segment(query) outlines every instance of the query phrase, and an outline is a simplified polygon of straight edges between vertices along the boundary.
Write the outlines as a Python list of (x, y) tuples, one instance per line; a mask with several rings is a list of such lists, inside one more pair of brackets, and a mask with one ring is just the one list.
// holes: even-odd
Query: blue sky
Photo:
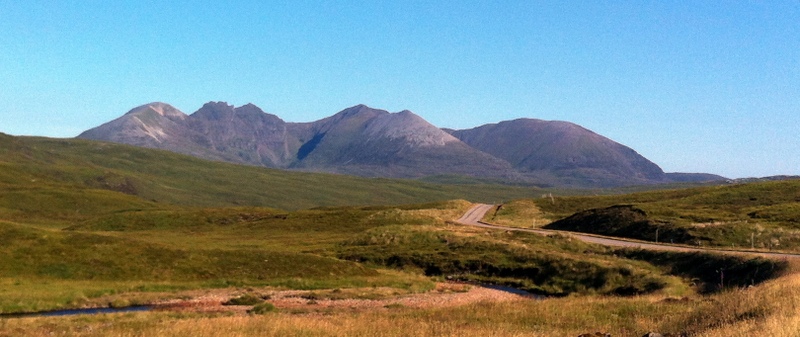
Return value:
[(632, 148), (670, 172), (707, 172), (736, 177), (800, 173), (800, 1), (577, 1), (572, 3), (527, 1), (227, 1), (223, 2), (119, 1), (0, 1), (0, 133), (68, 138), (119, 116), (135, 106), (154, 101), (167, 102), (190, 114), (209, 101), (225, 101), (238, 106), (251, 102), (291, 123), (313, 121), (360, 103), (390, 111), (411, 110), (437, 126), (458, 129), (523, 117), (574, 122)]

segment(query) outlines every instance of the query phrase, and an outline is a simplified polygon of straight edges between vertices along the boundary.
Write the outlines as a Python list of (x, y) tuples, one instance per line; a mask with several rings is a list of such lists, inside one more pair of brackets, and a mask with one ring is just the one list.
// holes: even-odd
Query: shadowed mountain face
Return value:
[(221, 158), (231, 161), (270, 167), (287, 167), (293, 159), (298, 143), (297, 139), (288, 135), (287, 123), (276, 116), (264, 112), (254, 105), (250, 104), (235, 108), (222, 102), (208, 103), (188, 118), (186, 127), (193, 135), (193, 142), (220, 154)]
[(393, 113), (360, 105), (346, 109), (330, 117), (309, 123), (288, 123), (250, 104), (236, 108), (223, 102), (210, 102), (189, 116), (165, 103), (152, 103), (135, 108), (118, 119), (82, 133), (79, 138), (102, 140), (173, 151), (208, 159), (287, 169), (328, 172), (365, 176), (415, 178), (442, 175), (456, 175), (518, 183), (561, 186), (598, 187), (656, 183), (672, 181), (660, 168), (631, 149), (571, 123), (523, 119), (482, 126), (474, 129), (445, 132), (409, 111)]

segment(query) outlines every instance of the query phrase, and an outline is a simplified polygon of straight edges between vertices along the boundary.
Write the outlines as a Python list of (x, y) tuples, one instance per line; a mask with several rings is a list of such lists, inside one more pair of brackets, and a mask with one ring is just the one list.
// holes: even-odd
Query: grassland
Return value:
[[(396, 295), (431, 290), (433, 281), (452, 277), (461, 280), (507, 284), (543, 293), (569, 296), (538, 300), (522, 299), (511, 302), (479, 302), (450, 308), (389, 306), (375, 311), (327, 310), (323, 315), (279, 308), (262, 316), (224, 313), (160, 312), (57, 318), (0, 319), (0, 332), (36, 336), (53, 334), (98, 336), (195, 335), (297, 335), (342, 336), (361, 335), (394, 336), (411, 334), (426, 336), (491, 334), (496, 335), (568, 336), (595, 330), (611, 332), (616, 336), (639, 335), (645, 331), (706, 331), (769, 319), (788, 319), (776, 304), (765, 301), (767, 296), (796, 296), (792, 287), (774, 286), (792, 278), (786, 276), (749, 289), (729, 281), (727, 290), (701, 296), (702, 284), (715, 282), (713, 275), (707, 280), (685, 268), (671, 269), (676, 261), (687, 260), (684, 255), (641, 257), (630, 251), (632, 259), (618, 258), (623, 252), (582, 244), (563, 237), (548, 238), (516, 233), (491, 232), (449, 224), (446, 220), (463, 212), (470, 204), (461, 201), (396, 207), (354, 207), (288, 212), (254, 208), (192, 209), (148, 211), (153, 216), (144, 216), (140, 210), (124, 211), (89, 220), (64, 230), (45, 229), (19, 224), (7, 225), (1, 255), (5, 266), (0, 304), (5, 312), (99, 305), (129, 305), (183, 297), (186, 290), (210, 288), (231, 289), (233, 293), (256, 289), (318, 289), (314, 299), (334, 294), (344, 300), (363, 290), (390, 287)], [(722, 265), (715, 256), (696, 256), (692, 262), (703, 262), (712, 269)], [(22, 253), (37, 257), (18, 260)], [(750, 307), (735, 306), (745, 299)], [(746, 261), (725, 260), (730, 264), (740, 264)], [(705, 311), (717, 313), (710, 318), (703, 315)]]
[[(12, 291), (0, 299), (0, 312), (31, 311), (88, 305), (92, 298), (109, 294), (136, 291), (217, 287), (272, 286), (296, 288), (329, 288), (363, 286), (396, 286), (400, 288), (430, 288), (431, 282), (410, 274), (390, 274), (357, 263), (336, 258), (331, 249), (344, 238), (364, 229), (378, 227), (398, 215), (394, 223), (404, 222), (402, 213), (393, 212), (394, 209), (348, 208), (287, 212), (256, 208), (238, 209), (178, 208), (170, 206), (166, 209), (117, 211), (83, 221), (61, 229), (8, 221), (0, 222), (0, 272), (3, 281), (25, 292)], [(76, 289), (91, 282), (97, 283), (86, 291), (74, 291), (63, 295), (57, 289)], [(458, 210), (458, 204), (443, 203), (443, 208)], [(418, 221), (443, 221), (417, 216)], [(436, 205), (427, 205), (432, 208), (429, 212), (434, 215)]]
[[(628, 205), (644, 216), (625, 220), (618, 214), (609, 216), (618, 218), (612, 222), (595, 218), (597, 225), (577, 229), (569, 225), (555, 228), (655, 241), (658, 234), (661, 241), (695, 245), (725, 247), (730, 248), (796, 251), (800, 246), (800, 180), (779, 181), (699, 187), (673, 190), (661, 190), (619, 195), (591, 196), (550, 197), (519, 200), (507, 204), (490, 220), (502, 224), (523, 227), (541, 227), (574, 214), (590, 210), (601, 211), (617, 205)], [(580, 222), (587, 223), (593, 219), (585, 218)]]
[(561, 296), (578, 293), (626, 294), (649, 293), (680, 282), (663, 276), (655, 269), (645, 263), (636, 263), (609, 256), (608, 251), (601, 247), (593, 247), (559, 237), (551, 238), (525, 233), (515, 233), (470, 231), (458, 228), (402, 228), (382, 227), (359, 235), (343, 243), (339, 250), (339, 258), (394, 268), (418, 270), (428, 276), (443, 277), (454, 280), (505, 285), (542, 295)]
[[(372, 179), (328, 174), (293, 172), (207, 161), (163, 151), (146, 149), (123, 145), (82, 140), (15, 137), (0, 134), (0, 185), (7, 193), (15, 189), (15, 194), (2, 197), (2, 202), (15, 201), (14, 209), (26, 206), (39, 210), (46, 209), (45, 205), (73, 203), (72, 211), (82, 211), (85, 204), (108, 203), (107, 199), (118, 201), (122, 196), (99, 195), (98, 188), (138, 197), (125, 202), (151, 202), (187, 206), (211, 207), (230, 206), (254, 206), (293, 210), (333, 206), (410, 204), (457, 199), (492, 202), (505, 199), (530, 197), (541, 194), (541, 190), (535, 188), (470, 182), (462, 184), (435, 184), (420, 181), (376, 178)], [(72, 200), (70, 193), (76, 189), (89, 190), (81, 200)], [(23, 191), (37, 191), (26, 196)], [(60, 210), (66, 207), (53, 207)]]
[[(679, 279), (645, 262), (616, 258), (609, 249), (584, 245), (562, 237), (548, 238), (525, 234), (488, 233), (447, 223), (470, 205), (466, 202), (455, 201), (397, 207), (348, 207), (290, 212), (253, 208), (138, 210), (121, 211), (87, 220), (60, 230), (9, 222), (0, 223), (0, 270), (6, 283), (27, 287), (26, 293), (45, 292), (32, 297), (46, 298), (54, 287), (70, 289), (90, 281), (108, 285), (104, 290), (92, 289), (72, 295), (59, 295), (49, 302), (33, 301), (26, 306), (24, 299), (10, 293), (0, 300), (2, 312), (29, 311), (88, 305), (93, 297), (151, 289), (182, 289), (216, 287), (254, 287), (273, 286), (306, 289), (369, 286), (395, 286), (405, 290), (430, 288), (431, 281), (421, 281), (420, 276), (515, 286), (538, 293), (561, 296), (574, 293), (589, 294), (635, 294), (661, 291), (681, 294), (688, 291)], [(400, 270), (401, 274), (386, 274), (385, 268)]]
[[(474, 201), (541, 195), (542, 190), (494, 185), (455, 185), (284, 172), (203, 161), (163, 152), (95, 142), (0, 136), (0, 314), (97, 306), (119, 306), (191, 299), (199, 293), (214, 292), (233, 298), (247, 294), (294, 290), (313, 290), (304, 295), (307, 302), (390, 299), (426, 295), (440, 282), (455, 281), (506, 285), (552, 296), (541, 300), (482, 301), (447, 307), (409, 307), (391, 303), (374, 310), (334, 309), (288, 309), (259, 302), (260, 314), (239, 312), (165, 311), (91, 316), (0, 319), (0, 336), (29, 335), (158, 336), (279, 336), (385, 336), (416, 335), (574, 336), (583, 332), (605, 331), (617, 336), (639, 336), (647, 331), (678, 332), (717, 336), (763, 331), (775, 336), (792, 336), (787, 327), (797, 327), (798, 280), (796, 269), (787, 262), (708, 255), (623, 251), (585, 244), (563, 236), (548, 237), (459, 226), (448, 221), (459, 217)], [(751, 185), (732, 190), (706, 188), (586, 198), (523, 199), (509, 203), (492, 216), (499, 223), (521, 225), (563, 217), (586, 207), (602, 207), (624, 202), (646, 209), (649, 215), (685, 219), (713, 215), (730, 222), (743, 216), (786, 229), (795, 219), (791, 209), (793, 182), (782, 185)], [(714, 270), (726, 270), (722, 281)], [(725, 198), (732, 198), (735, 207), (725, 204)], [(764, 191), (750, 201), (752, 191)], [(770, 195), (772, 202), (755, 202)], [(674, 196), (670, 205), (663, 196)]]
[(765, 336), (788, 337), (798, 336), (800, 325), (800, 275), (794, 273), (751, 288), (737, 288), (709, 296), (679, 298), (656, 294), (636, 297), (590, 296), (555, 298), (534, 301), (523, 299), (507, 302), (482, 302), (451, 308), (416, 308), (392, 307), (379, 310), (329, 312), (320, 316), (281, 311), (260, 315), (241, 315), (149, 312), (88, 317), (36, 318), (0, 320), (0, 330), (9, 335), (48, 336), (54, 334), (66, 336), (220, 336), (473, 336), (576, 336), (582, 333), (598, 331), (609, 332), (612, 336), (637, 337), (649, 331), (678, 334), (685, 333), (691, 336), (723, 337)]

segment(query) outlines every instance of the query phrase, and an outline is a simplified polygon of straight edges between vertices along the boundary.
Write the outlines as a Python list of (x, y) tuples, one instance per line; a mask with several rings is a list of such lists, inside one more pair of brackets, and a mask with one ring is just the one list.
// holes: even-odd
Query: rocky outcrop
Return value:
[(709, 240), (709, 238), (693, 236), (687, 229), (664, 222), (650, 219), (645, 211), (631, 205), (616, 205), (612, 207), (592, 209), (576, 213), (568, 217), (554, 222), (544, 227), (547, 229), (573, 231), (587, 233), (630, 238), (649, 241), (656, 241), (678, 243), (693, 243), (699, 240)]

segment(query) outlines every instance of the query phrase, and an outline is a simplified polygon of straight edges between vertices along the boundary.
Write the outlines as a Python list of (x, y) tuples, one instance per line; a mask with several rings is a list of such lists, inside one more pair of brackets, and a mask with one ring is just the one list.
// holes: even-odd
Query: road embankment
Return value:
[(499, 230), (527, 232), (542, 235), (560, 235), (569, 236), (585, 242), (614, 247), (638, 249), (656, 251), (661, 251), (682, 252), (689, 253), (693, 252), (729, 254), (755, 256), (774, 259), (800, 259), (800, 254), (781, 252), (772, 252), (700, 247), (641, 241), (637, 240), (616, 238), (598, 235), (574, 232), (533, 228), (526, 228), (512, 227), (496, 225), (482, 221), (486, 213), (495, 206), (487, 204), (476, 204), (471, 208), (460, 218), (456, 222), (460, 224), (479, 227)]

